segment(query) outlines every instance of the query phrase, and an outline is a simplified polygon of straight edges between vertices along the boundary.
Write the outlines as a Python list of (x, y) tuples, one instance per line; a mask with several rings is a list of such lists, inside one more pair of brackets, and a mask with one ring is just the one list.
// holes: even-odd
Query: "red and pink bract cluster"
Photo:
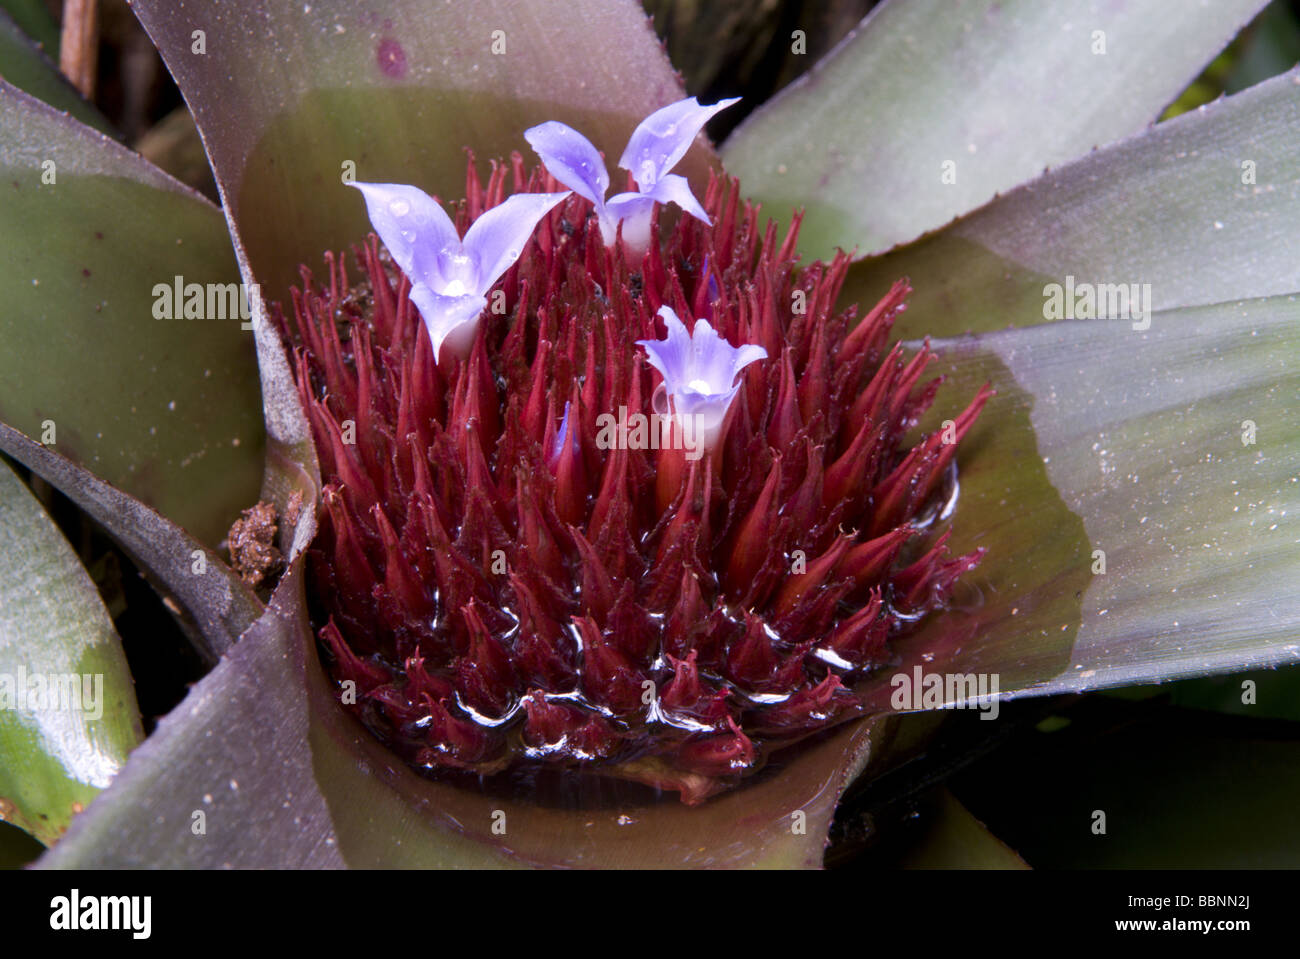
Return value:
[[(864, 317), (836, 307), (850, 258), (800, 265), (795, 250), (799, 217), (784, 235), (739, 196), (737, 181), (714, 177), (703, 200), (713, 225), (685, 216), (656, 219), (644, 259), (603, 243), (589, 202), (573, 195), (547, 215), (493, 292), (468, 358), (436, 360), (406, 279), (373, 236), (356, 251), (351, 275), (342, 257), (327, 256), (323, 283), (303, 268), (303, 285), (278, 319), (291, 348), (325, 483), (321, 527), (309, 557), (321, 637), (344, 701), (381, 738), (415, 767), (493, 774), (527, 764), (561, 764), (577, 772), (643, 781), (697, 803), (757, 770), (772, 752), (863, 712), (852, 683), (891, 661), (890, 645), (945, 602), (956, 579), (979, 561), (979, 552), (953, 558), (927, 529), (950, 490), (955, 450), (991, 393), (985, 387), (947, 429), (904, 449), (904, 438), (934, 399), (939, 380), (924, 381), (929, 344), (909, 358), (887, 340), (910, 287), (901, 280)], [(665, 335), (657, 311), (665, 303), (690, 324), (703, 317), (729, 342), (762, 345), (769, 357), (746, 368), (719, 446), (708, 453), (599, 442), (601, 414), (649, 413), (659, 378), (636, 341)], [(555, 190), (555, 182), (516, 155), (481, 181), (471, 156), (465, 196), (454, 216), (459, 231), (511, 193)]]

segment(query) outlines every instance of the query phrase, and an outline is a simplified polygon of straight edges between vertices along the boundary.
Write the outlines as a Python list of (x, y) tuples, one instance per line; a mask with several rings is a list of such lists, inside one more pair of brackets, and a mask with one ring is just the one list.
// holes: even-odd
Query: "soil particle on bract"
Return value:
[(269, 502), (261, 501), (253, 507), (243, 511), (241, 519), (235, 521), (231, 527), (227, 539), (232, 566), (244, 581), (254, 589), (261, 587), (270, 575), (282, 566), (282, 554), (275, 544), (278, 526), (275, 506)]

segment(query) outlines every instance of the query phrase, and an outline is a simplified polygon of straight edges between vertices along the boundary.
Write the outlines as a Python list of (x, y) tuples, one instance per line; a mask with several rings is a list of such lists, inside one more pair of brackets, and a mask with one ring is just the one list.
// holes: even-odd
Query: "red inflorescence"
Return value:
[[(955, 580), (979, 561), (979, 553), (947, 558), (942, 538), (925, 548), (925, 528), (948, 492), (955, 446), (991, 394), (984, 388), (952, 425), (905, 452), (899, 444), (934, 398), (938, 380), (919, 385), (931, 355), (927, 345), (909, 360), (885, 343), (910, 287), (902, 280), (856, 325), (856, 308), (834, 309), (850, 259), (799, 267), (795, 251), (798, 217), (784, 237), (739, 198), (737, 181), (714, 178), (705, 197), (712, 226), (682, 215), (671, 229), (656, 223), (643, 261), (604, 246), (589, 202), (573, 195), (547, 216), (493, 293), (469, 357), (436, 364), (408, 283), (373, 236), (355, 253), (362, 280), (351, 283), (342, 257), (326, 256), (328, 281), (318, 285), (305, 267), (288, 317), (279, 313), (321, 460), (324, 510), (309, 564), (334, 677), (356, 693), (352, 710), (416, 767), (490, 774), (532, 763), (650, 782), (695, 803), (759, 768), (772, 751), (862, 712), (849, 684), (890, 659), (887, 643), (944, 602)], [(761, 344), (770, 358), (747, 367), (720, 447), (695, 460), (679, 449), (601, 448), (597, 417), (625, 410), (649, 414), (658, 378), (636, 341), (665, 335), (656, 311), (666, 303), (689, 325), (702, 316), (730, 342)], [(515, 157), (481, 182), (471, 156), (458, 230), (513, 192), (555, 190), (554, 180)]]

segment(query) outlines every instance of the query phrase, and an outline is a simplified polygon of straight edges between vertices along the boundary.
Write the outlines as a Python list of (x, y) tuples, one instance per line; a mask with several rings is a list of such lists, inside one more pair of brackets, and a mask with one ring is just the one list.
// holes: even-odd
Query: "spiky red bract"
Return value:
[[(604, 246), (589, 203), (574, 196), (548, 215), (493, 293), (470, 356), (437, 364), (404, 278), (373, 236), (355, 252), (360, 281), (349, 277), (343, 258), (327, 255), (323, 284), (304, 269), (283, 324), (325, 479), (321, 528), (310, 555), (323, 639), (337, 681), (355, 683), (355, 711), (413, 765), (490, 774), (525, 764), (566, 764), (576, 771), (640, 779), (698, 801), (756, 771), (770, 752), (862, 712), (850, 684), (890, 659), (889, 643), (944, 603), (954, 581), (980, 557), (945, 558), (943, 545), (922, 542), (944, 491), (956, 446), (991, 393), (983, 389), (949, 429), (905, 451), (902, 441), (935, 397), (938, 381), (922, 385), (929, 345), (908, 360), (885, 343), (910, 287), (902, 280), (863, 318), (835, 308), (850, 258), (799, 266), (795, 252), (799, 217), (784, 236), (740, 198), (736, 181), (714, 178), (704, 200), (713, 225), (682, 216), (670, 228), (657, 221), (644, 261)], [(648, 413), (658, 378), (635, 341), (664, 336), (656, 311), (666, 303), (684, 318), (706, 318), (729, 342), (761, 344), (769, 358), (747, 367), (720, 448), (694, 461), (681, 449), (604, 448), (596, 442), (601, 414)], [(481, 183), (471, 156), (459, 230), (512, 192), (553, 191), (555, 183), (516, 156)], [(568, 403), (568, 436), (556, 441)]]

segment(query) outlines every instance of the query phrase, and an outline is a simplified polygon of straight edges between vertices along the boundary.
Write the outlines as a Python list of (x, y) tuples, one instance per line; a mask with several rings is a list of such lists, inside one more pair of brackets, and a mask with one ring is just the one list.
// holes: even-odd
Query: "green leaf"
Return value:
[(945, 0), (892, 0), (879, 6), (837, 50), (751, 117), (724, 145), (726, 166), (771, 213), (787, 218), (792, 207), (807, 206), (800, 247), (823, 259), (837, 247), (881, 252), (939, 227), (1050, 167), (1144, 129), (1264, 4), (1261, 0), (1231, 0), (1188, 7), (1172, 17), (1165, 0), (1135, 0), (1123, 4), (1066, 0), (974, 0), (955, 7)]
[[(521, 136), (525, 128), (545, 120), (562, 120), (583, 131), (609, 158), (618, 158), (631, 131), (645, 115), (683, 93), (640, 7), (629, 0), (573, 0), (562, 11), (536, 0), (480, 0), (472, 5), (385, 0), (359, 8), (349, 0), (273, 0), (253, 6), (195, 0), (181, 8), (166, 0), (140, 0), (132, 6), (160, 50), (192, 108), (229, 212), (268, 300), (285, 300), (300, 263), (316, 268), (324, 251), (358, 243), (370, 230), (361, 201), (341, 183), (346, 173), (359, 180), (409, 182), (452, 201), (464, 195), (467, 146), (483, 161), (517, 149), (536, 160)], [(696, 149), (683, 169), (699, 178), (705, 169), (706, 153)], [(202, 54), (194, 33), (202, 30)]]
[(241, 508), (255, 503), (262, 468), (263, 432), (252, 337), (233, 319), (155, 319), (156, 286), (172, 288), (178, 275), (187, 284), (232, 284), (238, 278), (224, 221), (215, 207), (120, 146), (0, 81), (0, 246), (7, 252), (0, 265), (0, 331), (6, 346), (0, 354), (0, 420), (44, 442), (178, 522), (206, 544), (217, 544)]
[(33, 41), (52, 59), (58, 56), (59, 48), (59, 28), (57, 23), (43, 0), (0, 0), (0, 10), (6, 13), (24, 33)]
[(56, 109), (70, 113), (74, 118), (104, 133), (113, 133), (111, 126), (98, 110), (84, 100), (78, 92), (63, 76), (48, 55), (35, 45), (11, 18), (0, 7), (0, 77), (27, 93), (49, 104)]
[[(490, 797), (415, 776), (342, 711), (321, 668), (302, 610), (301, 560), (282, 581), (270, 610), (137, 751), (109, 791), (77, 821), (65, 839), (40, 862), (45, 867), (161, 866), (310, 867), (487, 867), (566, 864), (595, 867), (820, 866), (827, 828), (840, 793), (858, 771), (889, 749), (888, 722), (854, 723), (793, 757), (751, 786), (690, 808), (671, 796), (650, 805), (613, 804), (590, 809), (541, 808), (516, 799)], [(504, 814), (505, 835), (493, 833), (497, 810)], [(200, 811), (205, 834), (194, 833)]]
[[(56, 453), (0, 423), (0, 450), (14, 457), (65, 494), (108, 531), (137, 564), (154, 576), (160, 587), (173, 595), (186, 615), (179, 622), (190, 633), (200, 654), (213, 664), (262, 613), (263, 604), (219, 556), (153, 510)], [(287, 542), (294, 532), (284, 536)]]
[(143, 735), (132, 682), (118, 636), (96, 589), (67, 542), (27, 488), (7, 465), (0, 461), (0, 816), (49, 845), (59, 838), (76, 813), (109, 784)]
[(1149, 284), (1150, 308), (1164, 310), (1300, 291), (1300, 155), (1295, 148), (1295, 130), (1300, 123), (1300, 69), (1162, 124), (1147, 133), (1101, 151), (1025, 185), (957, 223), (900, 251), (853, 266), (844, 296), (873, 302), (900, 276), (908, 275), (917, 291), (897, 329), (908, 336), (953, 335), (1044, 323), (1049, 283), (1064, 288), (1071, 276), (1080, 284)]
[[(1020, 540), (1019, 554), (992, 545), (986, 564), (1009, 564), (1017, 587), (987, 592), (973, 613), (981, 627), (960, 650), (959, 661), (978, 661), (983, 672), (1002, 672), (1002, 687), (1040, 694), (1151, 682), (1300, 661), (1300, 614), (1291, 585), (1300, 580), (1300, 369), (1300, 296), (1274, 298), (1156, 313), (1148, 331), (1135, 331), (1128, 321), (1068, 321), (936, 343), (946, 389), (968, 396), (998, 368), (1009, 376), (1013, 406), (1027, 412), (1047, 476), (1066, 508), (1081, 519), (1093, 552), (1074, 555), (1072, 573), (1038, 563), (1038, 554), (1074, 537), (1067, 526), (1045, 523)], [(987, 459), (978, 445), (971, 453), (956, 514), (959, 519), (969, 512), (967, 476), (987, 469), (985, 484), (1005, 481), (1009, 495), (999, 503), (987, 498), (976, 503), (975, 535), (954, 535), (954, 550), (968, 549), (1028, 511), (1037, 503), (1012, 495), (1011, 483), (1034, 463), (1029, 457)], [(1044, 603), (1062, 604), (1068, 591), (1082, 604), (1069, 664), (1059, 675), (1026, 687), (1021, 682), (1025, 649), (1074, 632), (1077, 623), (1064, 616), (1026, 623)], [(992, 402), (981, 417), (981, 426), (997, 435), (1015, 424)], [(984, 563), (970, 579), (980, 585)]]
[(1011, 869), (1022, 870), (1029, 867), (1013, 850), (995, 836), (946, 789), (940, 789), (937, 807), (924, 836), (914, 845), (908, 848), (897, 865), (906, 869)]

